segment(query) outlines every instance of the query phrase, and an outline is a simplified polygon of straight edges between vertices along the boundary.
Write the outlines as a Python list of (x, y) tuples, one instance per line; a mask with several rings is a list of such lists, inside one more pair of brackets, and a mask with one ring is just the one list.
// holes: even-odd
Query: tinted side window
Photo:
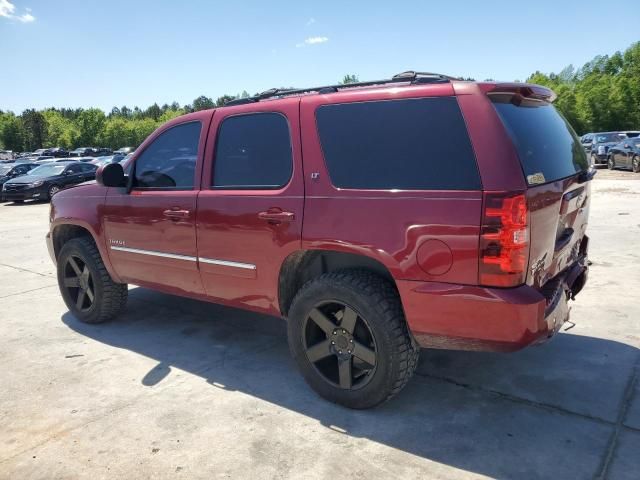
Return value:
[(67, 173), (76, 174), (81, 172), (81, 166), (79, 165), (72, 165), (68, 167), (65, 173)]
[(482, 188), (475, 158), (461, 113), (455, 97), (435, 97), (429, 98), (327, 105), (319, 108), (316, 113), (318, 130), (325, 159), (332, 182), (337, 188), (431, 190), (474, 190)]
[(256, 113), (229, 117), (224, 120), (219, 128), (215, 156), (214, 171), (212, 185), (219, 188), (277, 188), (286, 185), (291, 177), (293, 162), (289, 128), (287, 120), (283, 115), (276, 113)]
[(195, 170), (201, 127), (201, 122), (190, 122), (173, 127), (159, 135), (142, 153), (135, 161), (135, 188), (172, 189), (192, 189), (194, 185)]

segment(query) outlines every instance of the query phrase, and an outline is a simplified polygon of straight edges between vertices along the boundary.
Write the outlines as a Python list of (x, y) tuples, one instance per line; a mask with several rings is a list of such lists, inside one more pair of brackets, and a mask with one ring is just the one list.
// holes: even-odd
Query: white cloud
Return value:
[(15, 11), (15, 5), (14, 5), (7, 0), (0, 0), (0, 16), (9, 18), (13, 16), (13, 12)]
[(315, 37), (310, 37), (304, 40), (304, 42), (296, 44), (297, 48), (303, 47), (307, 45), (314, 45), (324, 43), (329, 41), (328, 37), (321, 36), (317, 36)]
[(330, 40), (326, 37), (316, 36), (318, 37), (310, 37), (305, 40), (305, 43), (310, 45), (324, 43)]
[(29, 23), (35, 21), (36, 18), (31, 14), (31, 9), (26, 7), (24, 14), (20, 15), (15, 14), (16, 9), (15, 5), (8, 0), (0, 0), (0, 16), (12, 20), (16, 20), (23, 23)]
[(306, 26), (310, 26), (316, 23), (316, 22), (315, 18), (311, 17), (306, 23)]

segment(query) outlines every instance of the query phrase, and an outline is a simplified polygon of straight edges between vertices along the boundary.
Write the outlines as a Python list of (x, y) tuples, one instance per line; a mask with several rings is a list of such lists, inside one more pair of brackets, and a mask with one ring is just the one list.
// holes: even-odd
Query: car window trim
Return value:
[(194, 166), (194, 184), (190, 187), (139, 187), (135, 185), (136, 165), (139, 159), (148, 149), (152, 145), (164, 134), (177, 127), (187, 125), (193, 123), (200, 123), (200, 133), (198, 137), (198, 143), (196, 151), (197, 153), (200, 148), (203, 126), (202, 120), (196, 119), (174, 124), (158, 133), (150, 143), (132, 159), (131, 166), (130, 177), (131, 187), (126, 190), (130, 191), (174, 191), (192, 191), (197, 190), (198, 181), (196, 178), (197, 171), (198, 153), (196, 155), (196, 162)]
[[(286, 189), (291, 183), (293, 179), (295, 163), (293, 141), (291, 125), (288, 116), (282, 112), (278, 111), (264, 110), (266, 111), (259, 111), (243, 113), (234, 113), (223, 117), (218, 124), (215, 134), (215, 139), (213, 151), (213, 155), (211, 162), (212, 167), (209, 182), (209, 190), (220, 191), (231, 190), (254, 191), (268, 190), (273, 191)], [(258, 185), (232, 186), (215, 186), (214, 184), (217, 156), (217, 150), (220, 137), (220, 131), (225, 121), (231, 118), (240, 117), (244, 117), (256, 115), (264, 115), (275, 114), (283, 117), (286, 123), (288, 132), (289, 148), (291, 153), (290, 160), (290, 170), (288, 180), (281, 185), (274, 186)]]
[[(324, 167), (331, 186), (335, 191), (352, 192), (359, 192), (366, 191), (381, 194), (391, 193), (395, 195), (400, 192), (476, 192), (484, 190), (480, 168), (474, 146), (469, 133), (469, 127), (463, 111), (458, 100), (457, 95), (443, 95), (441, 96), (411, 96), (407, 97), (349, 101), (332, 103), (324, 103), (316, 106), (313, 112), (315, 130), (319, 146)], [(437, 98), (450, 98), (454, 99), (464, 126), (471, 150), (475, 170), (479, 184), (478, 188), (467, 189), (435, 188), (408, 189), (398, 188), (375, 188), (345, 187), (337, 186), (331, 177), (330, 171), (324, 146), (321, 139), (320, 130), (318, 120), (318, 111), (324, 107), (357, 104), (394, 102), (412, 100), (436, 99)]]

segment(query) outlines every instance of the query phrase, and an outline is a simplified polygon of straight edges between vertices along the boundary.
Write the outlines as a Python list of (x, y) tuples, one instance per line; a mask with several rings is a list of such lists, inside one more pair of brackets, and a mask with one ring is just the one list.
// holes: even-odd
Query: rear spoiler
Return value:
[(488, 95), (493, 94), (509, 93), (521, 96), (527, 99), (540, 100), (552, 103), (557, 97), (556, 93), (552, 90), (546, 87), (534, 84), (518, 83), (480, 83), (479, 85), (482, 91)]

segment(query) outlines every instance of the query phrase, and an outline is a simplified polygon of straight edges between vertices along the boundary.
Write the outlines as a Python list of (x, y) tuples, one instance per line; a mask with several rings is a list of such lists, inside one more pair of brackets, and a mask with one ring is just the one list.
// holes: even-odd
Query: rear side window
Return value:
[(244, 115), (232, 116), (223, 120), (218, 132), (212, 186), (216, 188), (263, 189), (279, 188), (287, 184), (291, 176), (293, 164), (289, 127), (286, 117), (278, 113), (255, 113)]
[(564, 178), (588, 169), (588, 164), (585, 152), (576, 134), (566, 120), (552, 105), (542, 102), (521, 102), (519, 106), (512, 102), (513, 97), (509, 95), (493, 95), (492, 101), (516, 148), (528, 184), (532, 185), (549, 182)]
[(475, 159), (463, 118), (455, 97), (435, 97), (430, 98), (339, 104), (322, 106), (316, 111), (317, 126), (326, 163), (332, 183), (339, 188), (369, 189), (442, 190), (477, 190), (482, 188)]
[(184, 190), (193, 189), (195, 172), (201, 127), (201, 122), (190, 122), (175, 126), (161, 133), (141, 154), (136, 160), (134, 168), (135, 174), (135, 188), (154, 189), (173, 189)]

